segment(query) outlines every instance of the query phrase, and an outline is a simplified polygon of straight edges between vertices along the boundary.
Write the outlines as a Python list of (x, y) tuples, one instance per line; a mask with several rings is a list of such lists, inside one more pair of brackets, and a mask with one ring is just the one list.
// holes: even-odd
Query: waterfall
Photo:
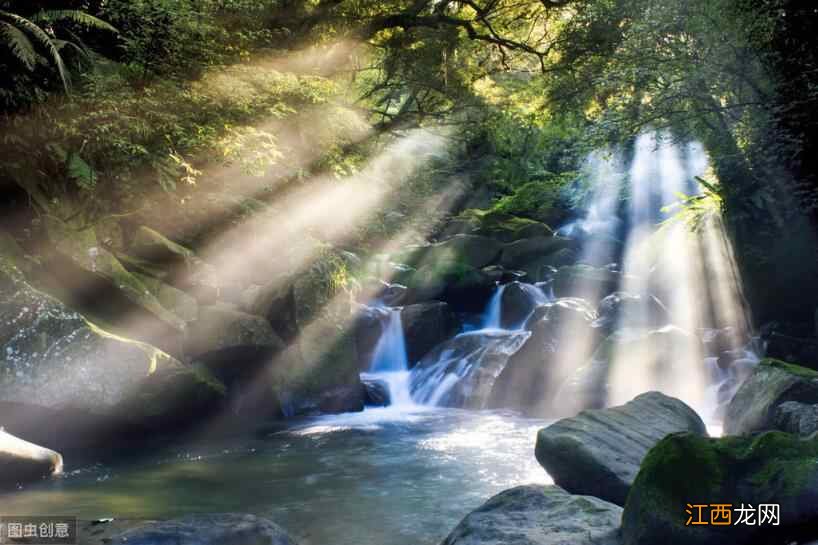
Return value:
[(413, 405), (409, 388), (410, 375), (400, 308), (376, 307), (382, 311), (382, 332), (376, 345), (370, 364), (368, 377), (380, 380), (386, 383), (389, 389), (392, 407), (405, 407)]
[[(715, 215), (696, 233), (681, 221), (666, 222), (676, 210), (681, 197), (701, 194), (697, 177), (706, 176), (708, 159), (700, 143), (677, 144), (668, 133), (651, 131), (637, 137), (629, 169), (624, 169), (617, 154), (591, 155), (586, 163), (593, 186), (585, 219), (571, 227), (596, 236), (584, 240), (581, 261), (598, 265), (609, 259), (600, 246), (600, 236), (611, 236), (617, 211), (615, 203), (623, 189), (629, 198), (619, 235), (622, 239), (619, 290), (638, 297), (627, 312), (620, 313), (614, 327), (616, 331), (643, 330), (645, 342), (614, 343), (607, 365), (607, 404), (622, 403), (647, 390), (657, 389), (682, 399), (708, 417), (713, 411), (713, 389), (722, 391), (719, 401), (724, 402), (726, 390), (734, 390), (756, 356), (742, 352), (750, 333), (730, 246), (719, 217)], [(663, 302), (674, 330), (645, 331), (655, 297)], [(699, 335), (707, 329), (732, 331), (721, 354), (709, 354)], [(734, 352), (726, 371), (715, 365), (715, 360)], [(560, 350), (566, 350), (570, 337), (560, 342)], [(663, 344), (672, 341), (672, 350)]]
[(488, 304), (485, 312), (481, 326), (482, 329), (500, 329), (501, 320), (502, 302), (503, 294), (508, 284), (502, 284), (497, 287)]
[[(506, 284), (498, 285), (483, 314), (481, 322), (481, 330), (504, 329), (512, 331), (518, 331), (523, 329), (536, 308), (538, 306), (547, 302), (552, 299), (536, 285), (516, 281)], [(519, 292), (515, 295), (521, 298), (517, 302), (517, 307), (514, 313), (504, 313), (504, 297), (507, 293), (508, 288), (513, 288)]]

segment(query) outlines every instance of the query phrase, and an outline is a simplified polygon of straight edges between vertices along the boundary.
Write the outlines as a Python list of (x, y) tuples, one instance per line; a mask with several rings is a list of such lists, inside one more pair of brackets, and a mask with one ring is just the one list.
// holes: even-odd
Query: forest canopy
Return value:
[[(700, 140), (710, 155), (715, 177), (710, 181), (748, 274), (763, 279), (791, 263), (795, 252), (776, 243), (788, 226), (815, 220), (818, 95), (814, 6), (798, 0), (316, 0), (207, 0), (69, 0), (46, 2), (0, 2), (0, 99), (4, 125), (0, 174), (6, 194), (38, 215), (89, 226), (110, 217), (143, 214), (144, 202), (200, 199), (208, 183), (198, 183), (214, 164), (240, 164), (245, 172), (295, 184), (323, 172), (342, 178), (358, 169), (364, 159), (403, 131), (419, 127), (448, 129), (459, 150), (437, 177), (470, 170), (471, 182), (524, 203), (526, 194), (542, 195), (570, 181), (589, 149), (628, 142), (645, 129), (667, 129), (675, 138)], [(259, 203), (231, 202), (226, 221)], [(284, 129), (293, 123), (307, 130), (294, 135)]]

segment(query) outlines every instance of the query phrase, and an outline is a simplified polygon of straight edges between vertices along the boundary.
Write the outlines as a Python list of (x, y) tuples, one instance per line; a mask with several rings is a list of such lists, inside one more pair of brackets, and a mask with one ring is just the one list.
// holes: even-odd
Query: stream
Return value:
[(545, 421), (519, 417), (513, 413), (418, 407), (407, 411), (388, 408), (311, 419), (296, 423), (291, 429), (264, 436), (171, 448), (108, 466), (97, 465), (68, 471), (60, 480), (34, 485), (0, 498), (4, 515), (61, 514), (86, 518), (165, 518), (205, 512), (247, 512), (269, 517), (305, 545), (431, 545), (440, 542), (460, 519), (496, 492), (521, 484), (550, 482), (550, 478), (537, 463), (533, 454), (536, 433)]

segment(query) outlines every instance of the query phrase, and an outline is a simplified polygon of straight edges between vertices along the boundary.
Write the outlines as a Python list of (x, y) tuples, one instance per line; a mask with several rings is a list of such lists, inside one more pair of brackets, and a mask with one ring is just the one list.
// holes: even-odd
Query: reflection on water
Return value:
[(260, 437), (153, 452), (135, 461), (109, 466), (94, 466), (71, 471), (60, 481), (42, 484), (0, 497), (1, 514), (49, 514), (74, 515), (84, 518), (169, 518), (195, 512), (248, 512), (266, 516), (283, 526), (304, 545), (431, 545), (439, 542), (464, 515), (501, 489), (528, 483), (550, 483), (550, 479), (534, 458), (535, 432), (546, 423), (501, 412), (481, 412), (422, 408), (406, 413), (387, 408), (309, 420), (290, 430)]

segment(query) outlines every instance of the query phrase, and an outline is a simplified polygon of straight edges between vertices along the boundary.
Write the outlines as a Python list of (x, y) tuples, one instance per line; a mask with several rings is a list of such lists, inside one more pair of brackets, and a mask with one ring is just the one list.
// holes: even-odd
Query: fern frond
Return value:
[(31, 19), (36, 22), (51, 23), (58, 21), (67, 20), (91, 28), (106, 30), (116, 33), (120, 33), (114, 26), (98, 18), (80, 10), (50, 10), (41, 12)]
[(20, 29), (9, 23), (0, 20), (0, 33), (4, 38), (6, 43), (16, 58), (22, 62), (29, 70), (33, 70), (37, 62), (37, 56), (34, 46), (27, 36)]
[(40, 27), (30, 20), (10, 12), (0, 10), (0, 19), (5, 19), (10, 21), (17, 27), (26, 31), (40, 43), (49, 53), (56, 67), (66, 92), (70, 92), (70, 77), (57, 47), (50, 36)]

